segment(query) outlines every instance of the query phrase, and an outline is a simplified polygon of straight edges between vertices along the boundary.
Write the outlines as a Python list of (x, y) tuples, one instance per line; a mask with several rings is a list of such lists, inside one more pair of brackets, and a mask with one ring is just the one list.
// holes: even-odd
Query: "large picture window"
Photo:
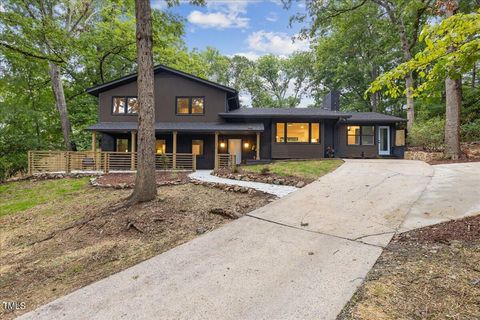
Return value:
[(298, 143), (308, 143), (309, 139), (309, 124), (307, 123), (287, 123), (287, 143), (293, 143), (291, 142)]
[(375, 129), (374, 131), (374, 126), (357, 126), (353, 125), (347, 127), (347, 145), (374, 145), (375, 136), (374, 135)]
[(181, 115), (199, 115), (204, 114), (204, 98), (202, 97), (177, 97), (176, 100), (176, 114)]
[(292, 122), (290, 123), (276, 123), (276, 137), (275, 139), (276, 143), (304, 143), (319, 144), (321, 140), (321, 129), (320, 123), (296, 123)]
[(276, 142), (279, 143), (284, 143), (285, 141), (285, 123), (276, 123)]
[(112, 113), (121, 115), (128, 114), (137, 114), (138, 112), (138, 101), (137, 97), (133, 96), (129, 97), (125, 96), (117, 96), (112, 98)]

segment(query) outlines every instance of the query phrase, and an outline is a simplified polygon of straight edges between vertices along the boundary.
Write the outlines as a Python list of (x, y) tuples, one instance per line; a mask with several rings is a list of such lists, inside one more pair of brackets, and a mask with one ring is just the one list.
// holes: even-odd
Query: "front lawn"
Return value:
[(246, 172), (250, 172), (261, 173), (264, 168), (269, 168), (269, 172), (281, 176), (293, 176), (308, 180), (314, 180), (334, 170), (344, 162), (339, 159), (324, 159), (322, 160), (312, 160), (290, 161), (278, 161), (268, 164), (261, 164), (242, 166), (241, 169)]
[(41, 181), (34, 183), (30, 181), (22, 181), (14, 183), (8, 183), (0, 185), (0, 217), (13, 213), (20, 212), (41, 204), (61, 198), (69, 198), (75, 196), (76, 193), (85, 187), (88, 182), (89, 178), (80, 178), (78, 179), (71, 179), (51, 180)]

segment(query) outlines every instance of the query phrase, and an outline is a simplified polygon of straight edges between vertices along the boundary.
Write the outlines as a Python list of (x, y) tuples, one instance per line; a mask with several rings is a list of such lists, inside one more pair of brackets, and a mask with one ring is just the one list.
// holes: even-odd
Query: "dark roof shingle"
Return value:
[(331, 118), (349, 117), (349, 113), (346, 113), (338, 111), (334, 111), (318, 108), (241, 108), (228, 112), (220, 113), (219, 116), (226, 118), (242, 117), (249, 118), (261, 118), (296, 117), (308, 117)]

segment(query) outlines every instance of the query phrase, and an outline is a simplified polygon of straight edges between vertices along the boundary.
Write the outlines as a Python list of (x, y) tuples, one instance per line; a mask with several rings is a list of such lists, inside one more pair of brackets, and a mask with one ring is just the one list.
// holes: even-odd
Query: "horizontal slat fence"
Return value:
[[(104, 152), (82, 151), (28, 151), (28, 164), (29, 174), (48, 172), (61, 172), (65, 173), (93, 171), (100, 172), (116, 172), (135, 171), (137, 167), (137, 154), (130, 152)], [(196, 171), (196, 155), (183, 153), (170, 154), (157, 154), (155, 157), (155, 165), (157, 170), (183, 170)]]
[(235, 167), (236, 165), (236, 156), (233, 154), (218, 154), (218, 167), (221, 168), (229, 168), (231, 169)]

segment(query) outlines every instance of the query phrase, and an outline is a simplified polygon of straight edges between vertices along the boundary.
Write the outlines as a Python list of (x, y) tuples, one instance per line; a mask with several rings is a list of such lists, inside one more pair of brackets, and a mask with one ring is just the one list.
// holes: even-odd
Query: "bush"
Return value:
[(266, 166), (262, 168), (260, 172), (262, 176), (263, 175), (268, 175), (270, 172), (270, 167)]
[(427, 151), (444, 151), (444, 131), (445, 123), (444, 119), (438, 118), (433, 118), (425, 121), (416, 121), (412, 129), (409, 133), (408, 138), (409, 146), (414, 147), (418, 147), (423, 149)]
[(18, 173), (22, 172), (26, 172), (28, 167), (27, 161), (27, 157), (26, 153), (16, 153), (12, 154), (8, 154), (0, 157), (0, 183), (11, 177), (16, 175)]
[(460, 128), (461, 140), (462, 142), (479, 141), (480, 141), (480, 119), (477, 119), (469, 123), (462, 124)]

